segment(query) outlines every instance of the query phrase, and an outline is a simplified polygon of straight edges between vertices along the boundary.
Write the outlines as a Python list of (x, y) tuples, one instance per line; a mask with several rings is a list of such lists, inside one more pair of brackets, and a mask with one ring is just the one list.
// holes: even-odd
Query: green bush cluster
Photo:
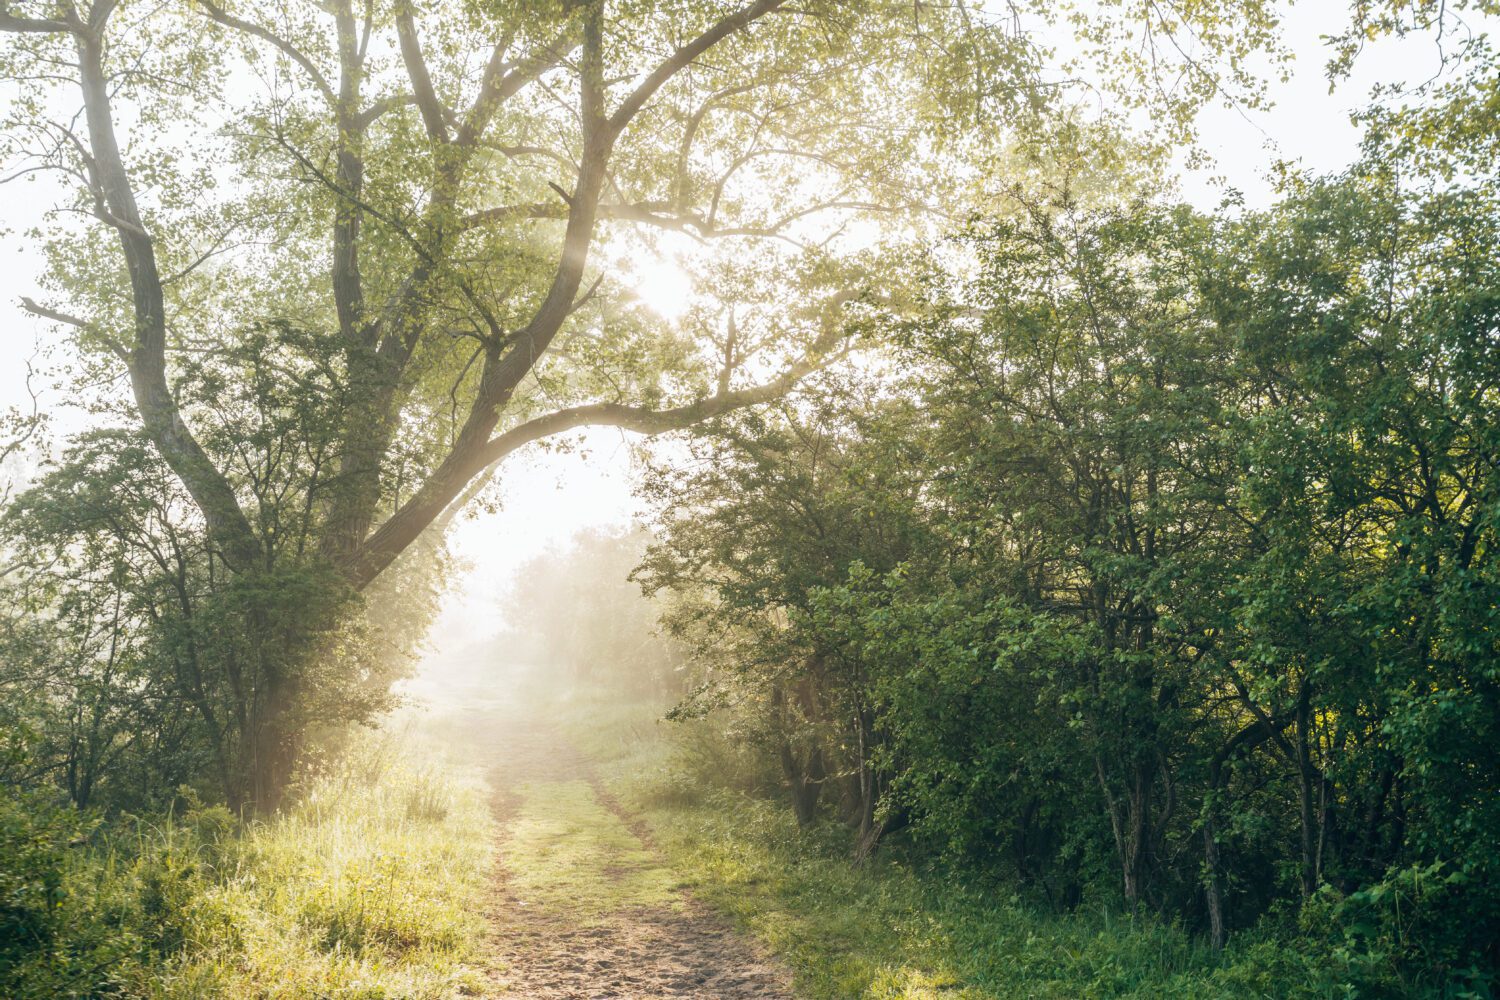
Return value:
[(1276, 207), (1241, 215), (1146, 203), (1085, 207), (1065, 194), (980, 221), (931, 261), (923, 307), (898, 333), (899, 389), (829, 380), (806, 406), (725, 419), (686, 471), (665, 468), (654, 482), (662, 535), (637, 575), (676, 598), (666, 624), (695, 653), (698, 683), (674, 714), (731, 730), (734, 749), (694, 749), (699, 771), (755, 775), (734, 754), (760, 756), (759, 791), (781, 795), (802, 828), (835, 818), (855, 831), (851, 854), (862, 862), (893, 839), (1061, 913), (1088, 906), (1151, 915), (1200, 935), (1211, 946), (1273, 930), (1359, 996), (1490, 993), (1500, 964), (1500, 616), (1500, 230), (1492, 187), (1412, 186), (1378, 159), (1338, 177), (1295, 184)]
[(180, 813), (149, 821), (126, 816), (108, 823), (36, 795), (7, 794), (0, 802), (0, 995), (18, 999), (126, 995), (139, 989), (156, 969), (190, 945), (222, 935), (231, 929), (205, 903), (206, 895), (233, 867), (237, 823), (223, 807), (202, 807), (189, 795)]
[(1065, 914), (1028, 897), (1006, 880), (942, 860), (897, 837), (864, 867), (848, 864), (853, 831), (830, 821), (800, 830), (791, 814), (773, 800), (704, 780), (703, 763), (734, 755), (731, 739), (715, 752), (706, 729), (685, 742), (626, 741), (608, 772), (631, 804), (649, 818), (657, 840), (692, 891), (757, 935), (793, 966), (799, 990), (812, 1000), (848, 998), (990, 1000), (1174, 997), (1189, 1000), (1334, 1000), (1419, 997), (1473, 1000), (1489, 996), (1477, 971), (1463, 984), (1431, 949), (1432, 937), (1420, 924), (1427, 894), (1443, 890), (1440, 871), (1406, 872), (1401, 890), (1361, 892), (1356, 899), (1325, 889), (1308, 906), (1277, 912), (1218, 951), (1181, 924), (1092, 902)]

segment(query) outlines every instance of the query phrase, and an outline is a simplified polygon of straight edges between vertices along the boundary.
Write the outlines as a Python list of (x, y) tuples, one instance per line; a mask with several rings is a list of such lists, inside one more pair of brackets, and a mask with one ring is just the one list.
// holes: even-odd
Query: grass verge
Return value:
[(1179, 927), (1099, 912), (1059, 914), (972, 887), (962, 873), (913, 864), (891, 850), (861, 869), (850, 865), (848, 834), (835, 823), (800, 832), (784, 804), (727, 788), (705, 789), (700, 767), (684, 769), (663, 726), (650, 723), (651, 707), (584, 702), (567, 710), (575, 740), (595, 757), (606, 785), (649, 822), (658, 847), (694, 895), (744, 927), (792, 968), (799, 995), (815, 1000), (1009, 1000), (1013, 998), (1263, 998), (1352, 996), (1310, 959), (1269, 939), (1245, 935), (1221, 956)]
[(389, 737), (371, 736), (306, 787), (296, 806), (268, 821), (239, 826), (225, 809), (188, 806), (174, 817), (92, 824), (65, 812), (22, 803), (0, 814), (4, 846), (30, 844), (30, 854), (0, 863), (0, 881), (9, 893), (0, 910), (0, 924), (28, 935), (9, 963), (0, 948), (0, 996), (13, 997), (247, 998), (368, 1000), (445, 998), (480, 981), (466, 963), (475, 958), (484, 929), (481, 900), (489, 879), (494, 829), (483, 786), (442, 767), (421, 768)]

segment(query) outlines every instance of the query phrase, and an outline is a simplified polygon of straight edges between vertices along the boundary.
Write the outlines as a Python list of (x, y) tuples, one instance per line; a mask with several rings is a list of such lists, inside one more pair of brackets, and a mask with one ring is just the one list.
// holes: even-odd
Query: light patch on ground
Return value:
[(666, 907), (681, 910), (677, 879), (630, 831), (621, 820), (600, 804), (588, 782), (581, 780), (529, 783), (519, 790), (521, 800), (501, 854), (511, 890), (519, 905), (537, 908), (543, 915), (592, 922), (629, 907)]

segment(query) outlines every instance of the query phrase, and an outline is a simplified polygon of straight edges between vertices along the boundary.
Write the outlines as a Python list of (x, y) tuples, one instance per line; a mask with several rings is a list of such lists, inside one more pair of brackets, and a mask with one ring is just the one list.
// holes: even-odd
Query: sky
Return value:
[[(1285, 17), (1285, 36), (1295, 56), (1292, 79), (1271, 85), (1272, 108), (1247, 114), (1232, 108), (1209, 107), (1200, 118), (1202, 144), (1215, 160), (1213, 168), (1183, 175), (1182, 192), (1189, 201), (1208, 209), (1226, 193), (1214, 176), (1243, 193), (1248, 206), (1265, 205), (1274, 195), (1267, 171), (1277, 159), (1288, 159), (1320, 173), (1340, 170), (1358, 155), (1359, 133), (1348, 117), (1378, 80), (1425, 81), (1437, 68), (1438, 51), (1428, 38), (1383, 42), (1365, 53), (1351, 78), (1330, 95), (1323, 68), (1327, 57), (1318, 37), (1339, 30), (1348, 8), (1335, 0), (1305, 0)], [(456, 643), (492, 633), (499, 625), (499, 601), (519, 565), (542, 552), (565, 545), (573, 533), (587, 526), (626, 525), (641, 506), (632, 496), (630, 454), (623, 432), (605, 429), (587, 433), (579, 450), (525, 453), (509, 458), (498, 476), (503, 503), (497, 512), (457, 521), (451, 544), (471, 565), (457, 578), (436, 634)], [(0, 334), (0, 408), (30, 404), (25, 391), (25, 362), (49, 334), (48, 325), (26, 314), (19, 305), (21, 295), (39, 296), (39, 259), (28, 251), (27, 228), (41, 223), (41, 210), (48, 202), (45, 182), (0, 184)], [(683, 291), (680, 278), (669, 264), (638, 268), (638, 287), (644, 297), (659, 299), (663, 312), (670, 312)], [(43, 407), (55, 413), (59, 430), (80, 426), (82, 415), (68, 409), (66, 395), (41, 379)]]

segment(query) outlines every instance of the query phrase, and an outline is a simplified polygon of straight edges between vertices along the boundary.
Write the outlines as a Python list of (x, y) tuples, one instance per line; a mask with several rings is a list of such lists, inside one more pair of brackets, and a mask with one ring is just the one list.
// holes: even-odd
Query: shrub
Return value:
[(269, 821), (243, 826), (223, 807), (205, 807), (183, 789), (172, 813), (146, 818), (122, 816), (107, 822), (35, 795), (0, 797), (0, 996), (8, 1000), (97, 997), (148, 998), (380, 996), (444, 997), (466, 983), (464, 961), (482, 929), (479, 900), (489, 869), (490, 818), (480, 789), (435, 769), (412, 772), (378, 739), (360, 743), (326, 775), (307, 781), (299, 804)]

